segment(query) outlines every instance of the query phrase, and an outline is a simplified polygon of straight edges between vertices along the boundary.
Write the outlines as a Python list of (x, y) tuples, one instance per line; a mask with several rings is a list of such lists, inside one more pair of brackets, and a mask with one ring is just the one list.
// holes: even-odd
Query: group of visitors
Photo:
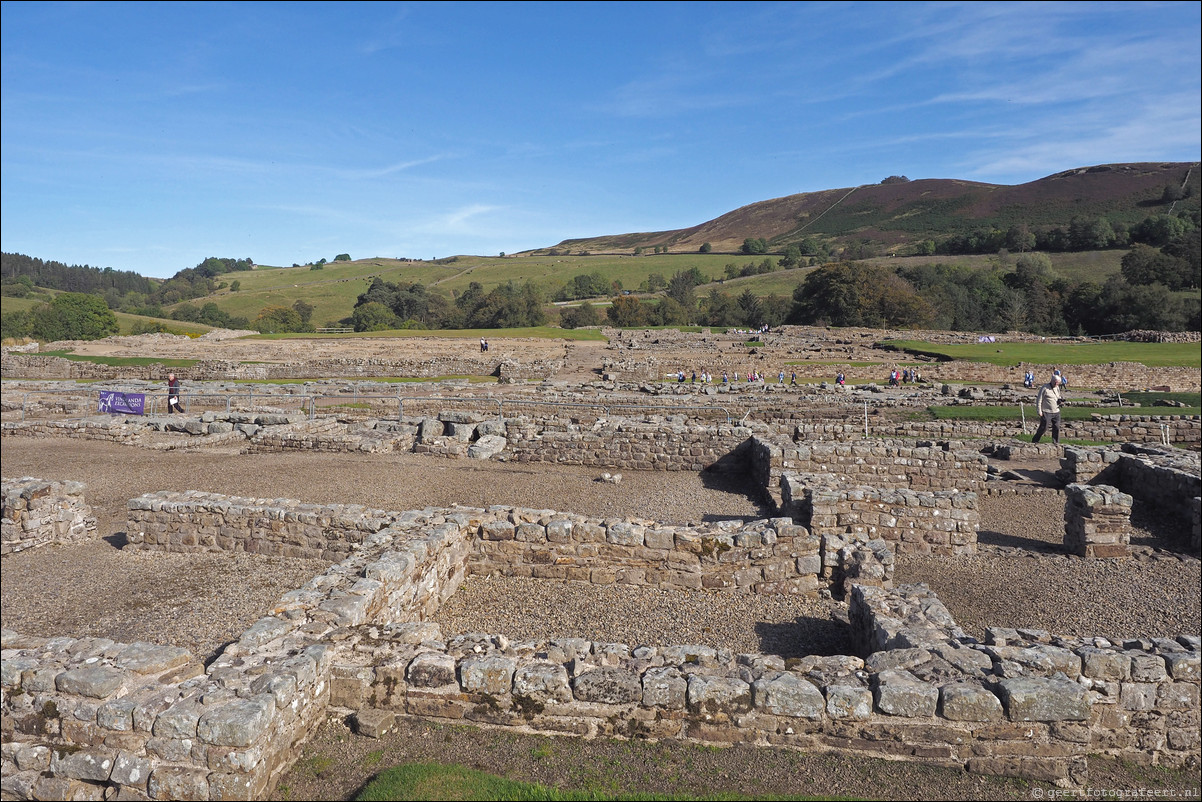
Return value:
[(480, 341), (480, 349), (482, 353), (489, 351), (489, 344), (487, 340), (482, 337)]
[(917, 368), (912, 368), (899, 369), (895, 367), (890, 371), (889, 380), (889, 386), (899, 386), (903, 383), (918, 383), (922, 381), (921, 376)]

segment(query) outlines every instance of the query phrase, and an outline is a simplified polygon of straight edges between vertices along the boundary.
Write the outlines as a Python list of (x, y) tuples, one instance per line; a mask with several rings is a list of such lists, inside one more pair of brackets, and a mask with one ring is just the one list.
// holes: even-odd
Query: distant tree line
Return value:
[(0, 257), (0, 281), (5, 287), (4, 295), (23, 297), (35, 286), (62, 291), (103, 294), (110, 289), (120, 294), (135, 292), (146, 294), (153, 291), (153, 281), (132, 271), (115, 270), (111, 267), (101, 268), (84, 265), (68, 265), (55, 261), (48, 261), (16, 253), (2, 253)]
[(387, 282), (377, 277), (357, 299), (351, 316), (347, 321), (357, 331), (373, 331), (399, 329), (509, 328), (539, 326), (546, 323), (545, 298), (537, 285), (528, 281), (520, 285), (510, 281), (486, 292), (479, 282), (473, 282), (452, 301), (428, 291), (424, 285)]
[(900, 328), (914, 327), (972, 331), (1024, 331), (1054, 335), (1077, 334), (1113, 334), (1135, 329), (1190, 330), (1202, 329), (1202, 306), (1198, 299), (1176, 295), (1162, 282), (1133, 282), (1125, 275), (1115, 275), (1103, 283), (1070, 281), (1054, 276), (1047, 255), (1030, 253), (1019, 258), (1012, 272), (942, 264), (926, 264), (897, 270), (860, 263), (837, 263), (816, 269), (794, 290), (789, 322), (800, 324)]
[(1149, 216), (1130, 228), (1120, 222), (1113, 222), (1106, 217), (1088, 218), (1074, 218), (1069, 225), (1031, 228), (1025, 225), (1015, 225), (1005, 230), (980, 228), (968, 233), (953, 235), (933, 244), (935, 253), (942, 255), (959, 255), (996, 253), (1003, 249), (1015, 253), (1035, 250), (1054, 253), (1087, 251), (1129, 247), (1134, 244), (1143, 244), (1153, 247), (1160, 247), (1198, 227), (1198, 221), (1187, 216), (1158, 214)]

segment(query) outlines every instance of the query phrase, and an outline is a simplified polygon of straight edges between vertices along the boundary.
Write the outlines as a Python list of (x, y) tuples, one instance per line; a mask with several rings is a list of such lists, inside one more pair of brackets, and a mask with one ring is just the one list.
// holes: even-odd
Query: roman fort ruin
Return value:
[[(993, 623), (982, 633), (969, 633), (931, 587), (894, 581), (898, 558), (961, 559), (999, 548), (981, 541), (983, 498), (1055, 493), (1064, 503), (1060, 561), (1153, 561), (1196, 572), (1202, 526), (1202, 420), (1157, 407), (1066, 422), (1064, 437), (1100, 445), (1058, 445), (1017, 441), (1014, 423), (920, 419), (910, 413), (933, 403), (1029, 405), (1021, 374), (1054, 367), (924, 361), (921, 382), (886, 388), (888, 355), (872, 348), (876, 333), (785, 328), (748, 346), (748, 336), (616, 331), (588, 357), (573, 343), (516, 345), (481, 354), (446, 341), (426, 342), (406, 353), (340, 353), (336, 343), (251, 359), (251, 344), (217, 341), (186, 371), (185, 415), (165, 415), (164, 365), (118, 367), (6, 350), (3, 357), (3, 441), (34, 438), (53, 449), (95, 439), (143, 450), (253, 454), (320, 451), (363, 456), (408, 452), (427, 459), (595, 468), (599, 481), (621, 482), (621, 471), (720, 472), (744, 476), (768, 512), (764, 517), (676, 522), (507, 505), (427, 507), (407, 510), (174, 489), (128, 499), (124, 548), (132, 552), (255, 554), (327, 561), (329, 568), (276, 600), (253, 625), (211, 659), (162, 643), (3, 630), (3, 792), (13, 798), (259, 799), (270, 793), (316, 727), (332, 716), (348, 718), (361, 736), (381, 737), (404, 716), (560, 735), (681, 740), (860, 754), (1076, 786), (1087, 785), (1089, 754), (1175, 768), (1200, 765), (1200, 632), (1148, 632), (1118, 640)], [(505, 633), (447, 633), (432, 619), (465, 582), (487, 576), (678, 589), (695, 593), (833, 598), (846, 605), (848, 653), (789, 656), (684, 643), (614, 643), (547, 632), (536, 640)], [(9, 476), (3, 484), (3, 559), (101, 537), (84, 485), (69, 476)], [(1110, 397), (1152, 386), (1197, 390), (1199, 370), (1117, 363), (1072, 369), (1077, 404), (1107, 406)], [(1181, 537), (1152, 545), (1132, 543), (1132, 510), (1141, 504), (1167, 517)], [(109, 388), (146, 395), (148, 415), (97, 414), (97, 392)], [(163, 335), (115, 339), (112, 349), (168, 358), (189, 345)], [(697, 372), (742, 375), (727, 383), (691, 380)], [(381, 382), (395, 375), (427, 379), (414, 385)], [(453, 377), (485, 375), (498, 381), (480, 384)]]

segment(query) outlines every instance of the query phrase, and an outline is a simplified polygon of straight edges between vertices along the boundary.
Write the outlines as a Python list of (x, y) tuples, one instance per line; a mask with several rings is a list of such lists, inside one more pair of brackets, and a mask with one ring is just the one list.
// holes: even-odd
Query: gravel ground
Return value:
[(435, 617), (447, 635), (471, 632), (502, 633), (519, 640), (543, 640), (550, 634), (631, 645), (695, 644), (727, 649), (735, 653), (762, 652), (789, 657), (851, 653), (845, 605), (835, 601), (785, 597), (769, 598), (745, 594), (578, 583), (555, 583), (524, 578), (470, 577)]
[(980, 638), (989, 626), (1041, 628), (1056, 634), (1107, 637), (1113, 639), (1198, 634), (1202, 629), (1202, 561), (1158, 549), (1168, 542), (1179, 542), (1182, 533), (1172, 522), (1157, 518), (1153, 511), (1138, 506), (1133, 512), (1133, 542), (1140, 557), (1123, 560), (1085, 560), (1065, 554), (1063, 547), (1064, 494), (1050, 491), (1028, 495), (981, 496), (981, 552), (972, 557), (924, 557), (899, 554), (895, 571), (896, 583), (924, 582), (933, 588), (963, 629)]
[[(147, 451), (100, 442), (4, 437), (3, 475), (83, 481), (103, 538), (87, 545), (47, 547), (6, 557), (1, 563), (2, 626), (36, 636), (94, 634), (116, 639), (175, 643), (207, 658), (261, 615), (280, 595), (322, 570), (325, 564), (248, 555), (183, 556), (123, 551), (126, 500), (150, 491), (195, 489), (244, 496), (362, 504), (396, 511), (429, 506), (509, 504), (566, 510), (599, 517), (629, 515), (679, 523), (765, 516), (744, 478), (683, 473), (626, 473), (620, 486), (597, 481), (598, 469), (480, 463), (399, 455), (338, 455), (311, 453), (252, 455)], [(564, 787), (594, 787), (601, 791), (670, 790), (702, 796), (723, 791), (790, 796), (801, 790), (869, 798), (977, 799), (1030, 798), (1032, 784), (916, 765), (761, 748), (706, 749), (686, 744), (640, 744), (555, 738), (407, 721), (386, 741), (355, 737), (338, 721), (316, 732), (302, 759), (274, 792), (281, 799), (347, 798), (378, 770), (406, 760), (452, 760), (503, 775)], [(1137, 508), (1139, 560), (1084, 562), (1060, 554), (1062, 495), (982, 497), (982, 555), (971, 558), (900, 557), (895, 575), (898, 582), (924, 581), (933, 586), (964, 628), (979, 635), (985, 626), (1029, 626), (1066, 634), (1169, 635), (1200, 632), (1199, 560), (1154, 554), (1152, 546), (1166, 526)], [(724, 644), (735, 651), (766, 650), (789, 656), (842, 650), (845, 612), (837, 603), (503, 579), (471, 578), (439, 614), (445, 631), (500, 631), (513, 637), (580, 636), (611, 642)], [(1148, 772), (1091, 758), (1091, 777), (1111, 788), (1160, 789), (1163, 796), (1198, 796), (1197, 773)]]
[[(620, 485), (596, 481), (599, 470), (572, 466), (524, 466), (402, 455), (353, 455), (305, 453), (251, 455), (144, 450), (101, 442), (4, 437), (4, 475), (84, 481), (103, 539), (86, 545), (45, 547), (3, 559), (2, 625), (32, 635), (94, 634), (119, 640), (166, 640), (208, 657), (254, 621), (283, 593), (324, 569), (324, 563), (240, 554), (194, 557), (123, 550), (126, 500), (149, 491), (195, 489), (244, 496), (362, 504), (395, 511), (430, 506), (509, 504), (562, 509), (598, 517), (627, 515), (684, 523), (709, 519), (762, 517), (767, 511), (749, 497), (753, 489), (742, 477), (681, 472), (626, 472)], [(898, 556), (896, 582), (928, 582), (967, 631), (981, 636), (986, 626), (1035, 627), (1061, 634), (1120, 636), (1195, 634), (1202, 630), (1200, 561), (1141, 548), (1141, 560), (1083, 561), (1061, 553), (1063, 494), (1049, 493), (980, 497), (982, 554), (968, 558)], [(845, 609), (835, 602), (521, 580), (471, 578), (439, 615), (445, 632), (500, 631), (512, 637), (578, 636), (613, 642), (725, 644), (736, 651), (769, 650), (789, 656), (840, 651), (845, 647)], [(1136, 543), (1155, 543), (1172, 528), (1146, 514), (1136, 516)]]

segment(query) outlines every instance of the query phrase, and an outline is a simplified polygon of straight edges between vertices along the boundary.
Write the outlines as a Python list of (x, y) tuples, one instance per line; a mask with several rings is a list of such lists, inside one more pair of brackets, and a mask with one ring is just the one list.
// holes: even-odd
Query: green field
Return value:
[[(409, 763), (392, 767), (380, 773), (355, 796), (356, 800), (530, 800), (556, 801), (597, 800), (689, 800), (701, 798), (693, 795), (620, 791), (614, 788), (595, 787), (562, 790), (551, 786), (513, 780), (456, 764)], [(829, 798), (792, 794), (786, 797), (767, 795), (748, 795), (725, 793), (705, 794), (708, 800), (808, 800)]]
[(554, 327), (535, 327), (499, 329), (485, 329), (431, 330), (409, 329), (357, 333), (337, 334), (290, 333), (280, 334), (266, 334), (250, 335), (246, 339), (277, 340), (298, 339), (393, 338), (433, 337), (451, 339), (481, 339), (496, 340), (526, 338), (605, 341), (605, 338), (598, 329), (562, 329)]
[[(954, 405), (950, 406), (932, 406), (927, 408), (932, 420), (966, 420), (986, 422), (1017, 421), (1021, 419), (1023, 414), (1018, 406), (981, 406)], [(1202, 407), (1197, 406), (1187, 407), (1073, 407), (1071, 403), (1061, 409), (1062, 420), (1090, 420), (1091, 415), (1151, 415), (1155, 416), (1178, 415), (1202, 415)], [(1026, 407), (1025, 413), (1027, 421), (1037, 421), (1039, 417), (1033, 404)]]
[(945, 360), (953, 359), (1008, 366), (1024, 363), (1047, 365), (1099, 365), (1114, 362), (1132, 362), (1154, 367), (1182, 366), (1187, 367), (1202, 367), (1202, 351), (1196, 343), (1139, 343), (1119, 341), (1102, 341), (1086, 343), (1042, 342), (1007, 342), (950, 344), (925, 342), (910, 340), (886, 340), (881, 345), (915, 355), (933, 356)]

